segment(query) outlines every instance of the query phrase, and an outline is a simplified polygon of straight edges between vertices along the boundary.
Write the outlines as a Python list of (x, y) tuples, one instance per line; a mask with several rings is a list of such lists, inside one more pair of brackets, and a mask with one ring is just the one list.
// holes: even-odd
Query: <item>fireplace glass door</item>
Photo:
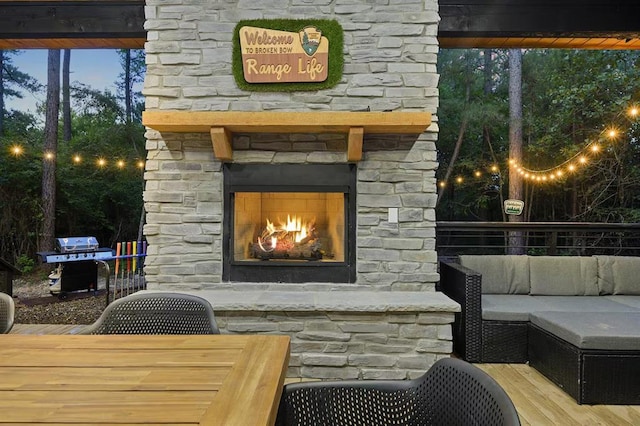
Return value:
[(230, 164), (225, 166), (225, 204), (223, 266), (223, 279), (231, 281), (268, 282), (352, 282), (355, 277), (355, 166), (346, 164), (340, 165), (246, 165)]
[(326, 192), (236, 192), (234, 199), (234, 246), (233, 261), (283, 261), (298, 262), (302, 261), (335, 262), (345, 262), (345, 197), (344, 193)]

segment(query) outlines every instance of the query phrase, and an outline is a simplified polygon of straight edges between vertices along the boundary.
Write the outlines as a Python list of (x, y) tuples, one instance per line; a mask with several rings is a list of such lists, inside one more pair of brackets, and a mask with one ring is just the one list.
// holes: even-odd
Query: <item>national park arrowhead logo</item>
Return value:
[(300, 39), (304, 52), (309, 56), (313, 56), (318, 49), (321, 41), (322, 33), (319, 29), (313, 26), (307, 26), (299, 32)]

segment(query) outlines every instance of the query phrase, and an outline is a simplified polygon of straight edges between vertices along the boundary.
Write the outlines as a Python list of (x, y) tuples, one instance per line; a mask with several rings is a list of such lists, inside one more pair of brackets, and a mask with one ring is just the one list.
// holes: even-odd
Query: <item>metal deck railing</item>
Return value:
[(438, 221), (436, 228), (436, 247), (439, 257), (445, 257), (466, 254), (508, 254), (510, 236), (517, 233), (522, 235), (523, 244), (517, 246), (521, 253), (533, 255), (605, 255), (640, 256), (640, 223), (592, 223), (570, 222), (474, 222)]

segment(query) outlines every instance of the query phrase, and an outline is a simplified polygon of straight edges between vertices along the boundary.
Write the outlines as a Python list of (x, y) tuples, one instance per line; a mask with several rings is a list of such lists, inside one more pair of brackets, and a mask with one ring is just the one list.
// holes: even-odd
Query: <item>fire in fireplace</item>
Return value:
[(272, 222), (267, 218), (266, 220), (267, 224), (257, 238), (257, 242), (251, 244), (250, 247), (251, 256), (260, 260), (279, 259), (318, 260), (323, 258), (322, 245), (318, 234), (315, 220), (306, 221), (295, 215), (292, 217), (288, 215), (286, 221), (281, 222), (277, 225)]
[(352, 282), (355, 278), (355, 165), (289, 165), (246, 165), (228, 164), (224, 170), (225, 191), (224, 248), (223, 278), (230, 281), (301, 282)]

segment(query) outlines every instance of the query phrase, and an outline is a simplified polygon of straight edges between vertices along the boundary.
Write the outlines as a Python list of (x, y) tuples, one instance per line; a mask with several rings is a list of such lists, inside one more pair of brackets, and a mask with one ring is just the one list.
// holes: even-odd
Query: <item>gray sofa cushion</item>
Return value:
[(632, 307), (640, 311), (640, 297), (631, 295), (614, 295), (610, 296), (602, 296), (607, 299), (615, 302), (621, 304)]
[(607, 295), (613, 294), (616, 295), (640, 295), (640, 257), (616, 256), (594, 256), (598, 264), (598, 285), (600, 290), (600, 294)]
[(592, 257), (570, 256), (529, 256), (531, 295), (578, 296), (591, 296), (599, 295), (597, 276), (597, 260)]
[(621, 313), (628, 312), (640, 312), (635, 308), (631, 306), (616, 302), (605, 297), (599, 296), (530, 296), (538, 301), (539, 304), (546, 307), (545, 311), (570, 312), (617, 312)]
[(602, 312), (586, 312), (579, 314), (568, 312), (540, 312), (531, 314), (531, 323), (582, 349), (629, 350), (640, 350), (640, 313)]
[(482, 320), (507, 321), (529, 321), (529, 316), (531, 312), (550, 310), (545, 304), (543, 300), (526, 295), (508, 295), (486, 294), (482, 296)]
[[(606, 297), (598, 296), (539, 296), (517, 295), (482, 295), (482, 319), (498, 321), (529, 321), (529, 315), (538, 312), (546, 311), (579, 313), (584, 312), (623, 312), (640, 313), (640, 309), (629, 304), (619, 303)], [(640, 306), (640, 298), (636, 298), (639, 306)]]
[(482, 294), (528, 294), (530, 289), (529, 282), (529, 263), (528, 256), (512, 255), (459, 255), (460, 264), (481, 274), (482, 276)]

